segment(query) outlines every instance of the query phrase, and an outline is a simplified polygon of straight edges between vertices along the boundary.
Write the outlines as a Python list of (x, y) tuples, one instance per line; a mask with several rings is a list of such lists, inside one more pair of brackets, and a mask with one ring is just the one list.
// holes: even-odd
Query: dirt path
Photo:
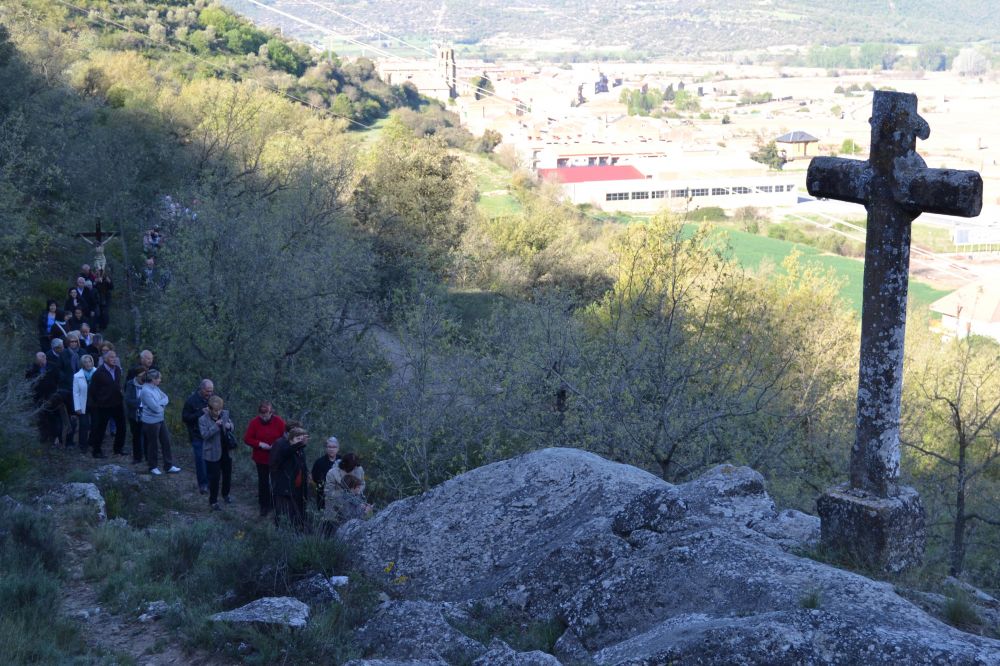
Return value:
[[(189, 665), (204, 666), (233, 663), (219, 655), (190, 650), (175, 633), (158, 618), (140, 619), (140, 612), (129, 614), (116, 613), (99, 599), (100, 581), (90, 581), (84, 574), (84, 564), (95, 548), (87, 538), (89, 531), (82, 534), (70, 527), (64, 530), (67, 540), (66, 579), (62, 587), (62, 613), (79, 624), (83, 638), (96, 652), (106, 654), (121, 663), (134, 663), (142, 666)], [(183, 468), (181, 474), (152, 477), (143, 465), (133, 465), (129, 456), (98, 459), (72, 451), (51, 448), (45, 455), (51, 468), (70, 470), (76, 479), (82, 479), (81, 472), (90, 477), (99, 466), (114, 465), (134, 473), (141, 493), (151, 484), (166, 486), (173, 505), (155, 524), (163, 527), (199, 519), (247, 522), (258, 520), (254, 485), (249, 464), (241, 459), (234, 460), (232, 503), (219, 515), (209, 510), (207, 498), (199, 493), (193, 471), (193, 459), (189, 446), (174, 446), (175, 462)], [(243, 455), (244, 451), (235, 451), (237, 457)]]

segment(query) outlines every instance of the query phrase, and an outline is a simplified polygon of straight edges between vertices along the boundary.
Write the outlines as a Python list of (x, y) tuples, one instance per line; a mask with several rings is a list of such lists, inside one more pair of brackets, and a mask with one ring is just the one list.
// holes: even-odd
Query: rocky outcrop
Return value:
[[(341, 527), (337, 535), (356, 547), (356, 563), (372, 576), (381, 577), (398, 601), (389, 603), (361, 632), (370, 655), (379, 657), (467, 662), (489, 651), (460, 633), (452, 616), (473, 603), (499, 606), (541, 621), (557, 617), (568, 627), (556, 648), (565, 663), (628, 664), (848, 664), (867, 663), (1000, 664), (1000, 643), (949, 628), (894, 592), (891, 586), (795, 554), (814, 545), (820, 531), (817, 519), (797, 512), (776, 512), (761, 475), (749, 469), (724, 465), (689, 483), (674, 486), (635, 468), (572, 449), (547, 449), (468, 472), (422, 495), (394, 503), (368, 521), (353, 521)], [(459, 654), (417, 648), (435, 635), (469, 647)]]
[(499, 639), (494, 639), (490, 644), (486, 653), (473, 662), (473, 666), (561, 666), (559, 661), (553, 656), (537, 650), (526, 652), (518, 652)]
[(299, 600), (289, 597), (269, 597), (259, 599), (239, 608), (229, 611), (217, 613), (211, 616), (211, 620), (220, 622), (237, 623), (252, 623), (270, 625), (281, 625), (296, 628), (304, 627), (308, 621), (309, 613), (309, 606)]
[(114, 464), (108, 464), (97, 467), (92, 471), (92, 475), (96, 483), (102, 486), (109, 487), (117, 487), (132, 490), (138, 490), (141, 486), (140, 477), (132, 470), (123, 466)]
[(98, 522), (103, 522), (107, 520), (106, 507), (105, 501), (98, 487), (92, 483), (73, 482), (64, 484), (47, 493), (39, 498), (39, 503), (51, 509), (59, 507), (59, 513), (63, 513), (68, 509), (77, 506), (83, 515), (94, 518)]
[(292, 584), (288, 591), (290, 595), (312, 607), (319, 607), (335, 603), (341, 603), (341, 599), (333, 580), (320, 573), (316, 573)]
[(393, 659), (420, 659), (442, 661), (446, 663), (468, 663), (486, 652), (485, 646), (461, 633), (451, 623), (467, 620), (466, 616), (451, 604), (414, 601), (391, 601), (383, 604), (375, 615), (358, 632), (359, 642), (366, 652)]

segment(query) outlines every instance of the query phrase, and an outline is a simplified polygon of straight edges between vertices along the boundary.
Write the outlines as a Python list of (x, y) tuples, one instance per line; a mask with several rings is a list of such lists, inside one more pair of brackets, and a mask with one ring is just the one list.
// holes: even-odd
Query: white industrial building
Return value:
[(574, 204), (588, 204), (604, 210), (634, 213), (654, 213), (663, 209), (687, 209), (715, 206), (730, 210), (747, 206), (763, 207), (786, 206), (797, 204), (798, 186), (795, 176), (779, 172), (743, 174), (722, 172), (718, 174), (665, 172), (657, 176), (646, 176), (633, 165), (594, 166), (539, 169), (539, 176), (543, 179), (560, 183), (567, 199)]

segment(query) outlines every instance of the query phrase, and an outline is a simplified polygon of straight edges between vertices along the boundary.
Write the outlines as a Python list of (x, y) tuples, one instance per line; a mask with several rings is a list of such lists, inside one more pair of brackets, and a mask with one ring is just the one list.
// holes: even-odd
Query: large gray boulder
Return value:
[[(643, 471), (574, 449), (547, 449), (465, 473), (420, 496), (396, 502), (370, 520), (342, 525), (337, 535), (356, 547), (356, 563), (370, 575), (382, 578), (398, 598), (431, 602), (498, 604), (542, 621), (557, 616), (566, 623), (577, 659), (598, 664), (854, 664), (859, 663), (1000, 664), (1000, 642), (964, 633), (940, 622), (900, 596), (889, 585), (794, 554), (815, 543), (819, 528), (816, 518), (795, 512), (776, 512), (760, 473), (725, 464), (686, 484), (673, 486)], [(392, 654), (375, 649), (374, 656), (454, 660), (439, 653)], [(399, 641), (413, 631), (397, 623)], [(435, 620), (438, 631), (448, 632), (446, 625)]]
[(236, 623), (249, 623), (267, 625), (280, 625), (295, 628), (302, 628), (307, 624), (309, 616), (309, 606), (295, 598), (289, 597), (268, 597), (259, 599), (239, 608), (229, 611), (217, 613), (211, 616), (211, 620), (219, 622)]
[(398, 660), (413, 659), (444, 660), (448, 663), (468, 663), (486, 652), (486, 646), (466, 636), (452, 626), (452, 622), (464, 620), (464, 614), (450, 603), (436, 603), (413, 601), (391, 601), (382, 605), (374, 616), (358, 632), (359, 642), (366, 652)]
[(553, 656), (537, 650), (526, 652), (518, 652), (499, 639), (494, 639), (489, 646), (487, 652), (474, 661), (472, 666), (561, 666), (560, 661)]
[(73, 511), (78, 510), (85, 516), (91, 516), (98, 522), (105, 522), (107, 517), (105, 500), (98, 487), (92, 483), (74, 482), (64, 484), (41, 496), (38, 501), (45, 507), (55, 511), (60, 516), (67, 515)]

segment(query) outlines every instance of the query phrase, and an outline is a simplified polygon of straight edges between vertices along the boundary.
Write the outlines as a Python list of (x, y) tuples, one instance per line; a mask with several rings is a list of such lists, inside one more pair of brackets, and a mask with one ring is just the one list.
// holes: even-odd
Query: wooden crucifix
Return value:
[(917, 97), (912, 94), (878, 91), (874, 93), (869, 161), (824, 157), (813, 158), (807, 172), (807, 190), (813, 196), (863, 204), (867, 210), (867, 220), (859, 381), (857, 399), (856, 434), (850, 461), (850, 488), (885, 498), (897, 494), (900, 457), (899, 428), (911, 229), (911, 222), (924, 211), (972, 218), (981, 212), (983, 182), (978, 172), (928, 168), (915, 149), (917, 138), (928, 139), (930, 126), (917, 113)]
[(99, 270), (104, 270), (106, 265), (106, 260), (104, 248), (105, 243), (112, 238), (115, 234), (114, 232), (106, 233), (102, 231), (101, 222), (100, 218), (96, 218), (95, 229), (93, 232), (82, 232), (78, 234), (83, 240), (94, 247), (95, 253), (94, 267)]

